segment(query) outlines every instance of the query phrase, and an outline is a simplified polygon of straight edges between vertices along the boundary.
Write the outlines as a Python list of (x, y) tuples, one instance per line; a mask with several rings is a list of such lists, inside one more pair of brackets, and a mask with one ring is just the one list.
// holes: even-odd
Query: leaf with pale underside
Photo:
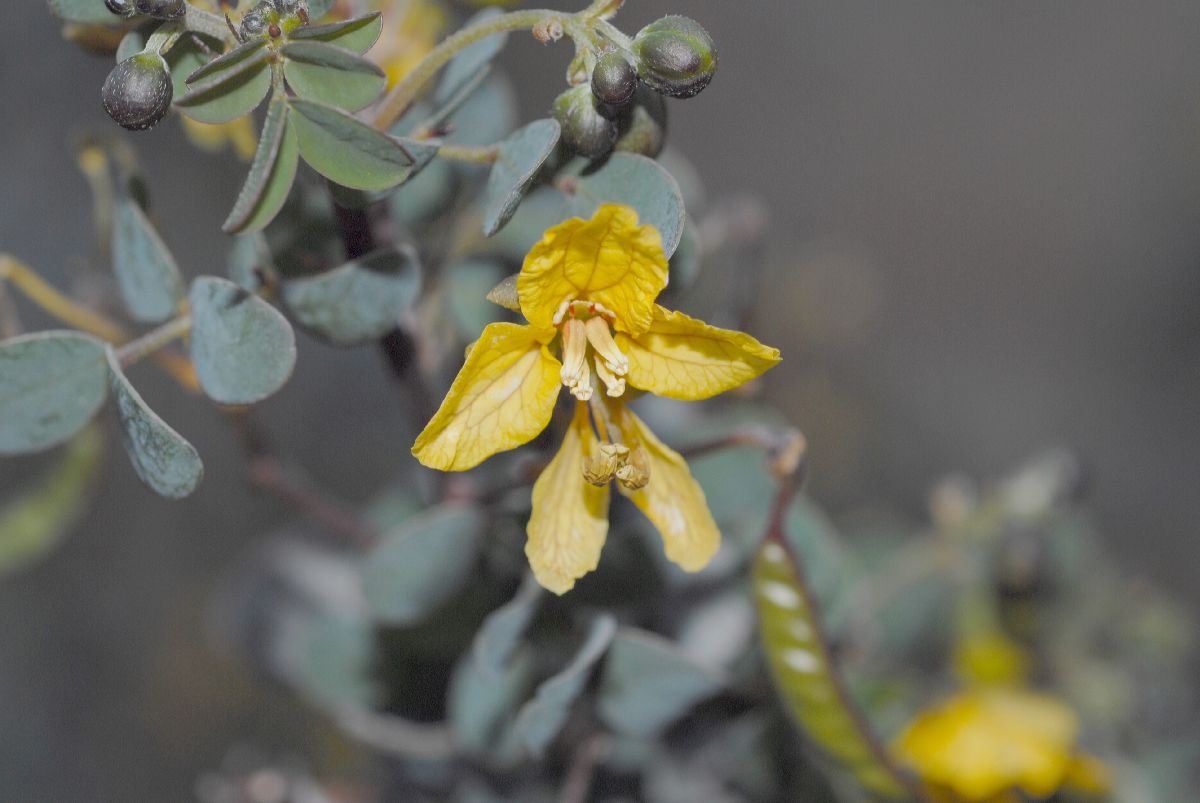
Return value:
[(41, 451), (65, 442), (86, 426), (107, 398), (108, 384), (104, 344), (92, 336), (72, 331), (51, 331), (17, 337), (0, 343), (0, 454), (12, 455)]
[(121, 297), (132, 318), (140, 322), (159, 323), (174, 315), (184, 294), (182, 277), (174, 257), (138, 202), (129, 193), (121, 192), (115, 197), (114, 228), (112, 240), (112, 265)]
[(573, 705), (584, 689), (594, 668), (611, 644), (617, 630), (616, 619), (610, 614), (602, 614), (594, 619), (585, 642), (569, 663), (557, 674), (540, 684), (533, 699), (527, 702), (518, 713), (514, 728), (518, 738), (532, 757), (540, 758), (566, 723)]
[(673, 177), (657, 162), (642, 155), (626, 153), (615, 153), (594, 172), (585, 174), (565, 185), (573, 214), (588, 219), (600, 205), (611, 203), (631, 206), (636, 210), (641, 223), (654, 225), (662, 236), (663, 249), (669, 259), (674, 254), (680, 242), (686, 220), (685, 206), (679, 186)]
[(289, 122), (290, 108), (284, 98), (278, 98), (271, 101), (255, 156), (245, 182), (233, 209), (221, 229), (230, 234), (254, 232), (265, 228), (276, 216), (288, 198), (298, 168), (299, 156), (298, 142)]
[(285, 317), (267, 302), (225, 279), (207, 276), (194, 281), (189, 297), (192, 319), (190, 352), (201, 387), (210, 398), (222, 404), (249, 404), (262, 400), (277, 391), (290, 377), (296, 361), (296, 348), (294, 334)]
[(328, 24), (303, 26), (293, 31), (289, 36), (291, 42), (322, 42), (338, 46), (362, 55), (369, 51), (378, 39), (382, 31), (383, 21), (380, 11), (352, 19)]
[(625, 735), (646, 738), (654, 736), (685, 714), (696, 704), (722, 689), (723, 680), (711, 671), (694, 663), (671, 643), (653, 633), (623, 627), (617, 634), (608, 652), (602, 674), (597, 705), (598, 714), (608, 726)]
[[(463, 86), (471, 82), (481, 71), (486, 69), (490, 63), (503, 48), (507, 40), (507, 34), (500, 33), (485, 37), (458, 52), (445, 69), (434, 94), (434, 106), (441, 106), (455, 96)], [(502, 13), (499, 9), (489, 8), (481, 11), (468, 20), (464, 28), (493, 19)]]
[(555, 148), (560, 136), (560, 127), (557, 121), (549, 119), (532, 122), (514, 133), (502, 143), (485, 190), (483, 231), (485, 236), (492, 236), (508, 222), (516, 211), (538, 172)]
[(367, 557), (364, 568), (363, 587), (368, 602), (379, 619), (393, 625), (412, 624), (446, 601), (463, 586), (475, 565), (485, 520), (480, 509), (460, 505), (444, 505), (401, 525), (385, 535)]
[(145, 402), (126, 377), (114, 350), (108, 348), (108, 365), (109, 379), (121, 425), (122, 442), (138, 476), (151, 490), (164, 497), (172, 499), (184, 498), (193, 492), (203, 475), (203, 464), (195, 448), (159, 417)]
[(421, 278), (418, 256), (411, 246), (385, 248), (325, 273), (285, 282), (282, 299), (295, 320), (302, 326), (333, 345), (345, 347), (357, 345), (379, 338), (394, 328), (420, 292)]

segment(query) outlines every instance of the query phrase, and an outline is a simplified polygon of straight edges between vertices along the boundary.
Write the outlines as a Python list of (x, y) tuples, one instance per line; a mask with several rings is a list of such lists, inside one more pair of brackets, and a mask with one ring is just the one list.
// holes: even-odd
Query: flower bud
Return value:
[(598, 101), (611, 107), (621, 107), (627, 104), (633, 97), (638, 85), (637, 72), (621, 53), (614, 51), (602, 56), (597, 62), (591, 76), (591, 86), (593, 94)]
[(641, 80), (657, 92), (676, 98), (691, 98), (707, 86), (716, 72), (718, 60), (715, 44), (709, 34), (695, 21), (686, 17), (674, 15), (657, 20), (639, 31), (632, 43), (632, 50), (637, 60), (636, 67)]
[(643, 489), (650, 481), (651, 477), (648, 455), (643, 447), (639, 446), (631, 451), (626, 462), (616, 471), (616, 477), (619, 484), (628, 491), (637, 491)]
[(172, 20), (181, 18), (185, 16), (187, 7), (185, 0), (134, 0), (134, 10), (139, 14), (162, 20)]
[(615, 478), (620, 470), (626, 463), (630, 450), (622, 444), (605, 443), (600, 446), (598, 455), (594, 457), (584, 457), (583, 462), (583, 474), (586, 481), (593, 485), (604, 487)]
[(134, 55), (118, 64), (109, 74), (102, 87), (102, 101), (104, 109), (115, 122), (128, 130), (147, 130), (157, 124), (169, 110), (173, 94), (173, 85), (165, 60), (158, 53), (144, 52)]
[(135, 9), (133, 0), (105, 0), (105, 6), (113, 14), (124, 17), (131, 17), (137, 13)]
[(618, 119), (619, 136), (614, 150), (639, 154), (652, 158), (658, 157), (665, 145), (667, 130), (667, 109), (665, 100), (662, 96), (644, 87), (640, 87), (631, 106), (627, 107)]
[(256, 7), (245, 14), (242, 19), (240, 25), (240, 34), (243, 39), (249, 39), (261, 36), (266, 31), (268, 24), (262, 11)]
[(556, 99), (554, 111), (562, 130), (562, 139), (575, 153), (588, 158), (599, 158), (610, 152), (617, 137), (617, 125), (601, 114), (590, 88), (586, 85), (581, 85), (565, 91)]

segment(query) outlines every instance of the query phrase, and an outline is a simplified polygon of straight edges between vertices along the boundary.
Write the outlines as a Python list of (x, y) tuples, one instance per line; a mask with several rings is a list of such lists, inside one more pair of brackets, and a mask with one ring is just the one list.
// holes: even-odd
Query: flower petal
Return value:
[(692, 476), (683, 457), (662, 443), (636, 415), (620, 406), (617, 418), (626, 444), (630, 449), (643, 448), (647, 454), (649, 470), (649, 482), (643, 489), (631, 492), (621, 487), (622, 493), (632, 500), (658, 529), (664, 541), (666, 557), (686, 571), (695, 572), (703, 570), (720, 545), (720, 532), (708, 508), (704, 492)]
[(717, 328), (678, 312), (655, 305), (653, 322), (646, 333), (633, 337), (619, 332), (616, 338), (618, 346), (628, 357), (630, 366), (626, 379), (630, 385), (657, 395), (686, 400), (706, 399), (737, 387), (755, 378), (780, 362), (780, 351), (763, 345), (746, 333)]
[(571, 589), (579, 578), (596, 568), (608, 529), (609, 490), (607, 486), (598, 487), (587, 482), (583, 474), (583, 459), (597, 452), (598, 443), (589, 423), (586, 404), (578, 402), (575, 417), (557, 454), (535, 483), (532, 494), (532, 513), (527, 527), (528, 539), (525, 551), (536, 578), (543, 587), (560, 595)]
[(465, 362), (436, 414), (416, 440), (412, 452), (423, 465), (446, 471), (459, 471), (471, 468), (493, 454), (524, 444), (539, 434), (549, 422), (560, 388), (559, 372), (561, 365), (550, 353), (534, 328), (510, 323), (493, 323), (487, 326), (468, 354)]
[(572, 218), (549, 229), (528, 254), (518, 278), (518, 293), (523, 314), (537, 328), (549, 328), (564, 300), (585, 300), (597, 302), (616, 314), (616, 328), (635, 335), (647, 331), (653, 319), (653, 301), (667, 284), (668, 266), (659, 231), (652, 225), (639, 226), (636, 211), (627, 206), (607, 204), (600, 207), (590, 221)]

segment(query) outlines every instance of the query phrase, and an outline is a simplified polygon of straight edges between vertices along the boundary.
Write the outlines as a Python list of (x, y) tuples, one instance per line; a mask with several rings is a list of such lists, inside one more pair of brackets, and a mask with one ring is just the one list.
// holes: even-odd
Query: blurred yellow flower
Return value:
[(185, 132), (189, 140), (194, 145), (209, 152), (218, 152), (229, 146), (243, 161), (250, 161), (254, 156), (257, 146), (257, 137), (252, 116), (246, 115), (226, 123), (214, 124), (203, 123), (181, 116)]
[(779, 352), (740, 332), (719, 329), (657, 305), (655, 299), (668, 283), (668, 264), (657, 228), (639, 224), (636, 211), (627, 206), (603, 205), (588, 222), (577, 217), (551, 228), (529, 252), (517, 280), (517, 302), (529, 325), (490, 323), (472, 349), (439, 410), (417, 439), (412, 452), (427, 467), (450, 471), (468, 470), (495, 453), (529, 442), (549, 424), (562, 384), (577, 398), (573, 420), (558, 453), (535, 484), (526, 552), (536, 577), (548, 589), (562, 595), (597, 565), (606, 534), (611, 481), (644, 512), (662, 534), (667, 557), (689, 572), (702, 570), (718, 548), (720, 535), (698, 483), (693, 479), (683, 458), (658, 440), (624, 404), (627, 386), (677, 399), (702, 400), (739, 386), (779, 363)]
[(914, 769), (927, 783), (953, 801), (964, 803), (1001, 803), (1017, 790), (1036, 798), (1048, 797), (1066, 785), (1087, 793), (1104, 793), (1110, 785), (1108, 769), (1101, 762), (1077, 751), (1078, 720), (1073, 710), (1058, 698), (1021, 689), (998, 687), (967, 691), (918, 716), (897, 739), (896, 750), (900, 760)]
[(334, 17), (348, 18), (374, 11), (382, 12), (385, 20), (384, 30), (379, 40), (367, 56), (385, 70), (389, 86), (399, 81), (436, 46), (443, 32), (448, 28), (451, 18), (442, 4), (433, 0), (340, 0), (331, 12)]

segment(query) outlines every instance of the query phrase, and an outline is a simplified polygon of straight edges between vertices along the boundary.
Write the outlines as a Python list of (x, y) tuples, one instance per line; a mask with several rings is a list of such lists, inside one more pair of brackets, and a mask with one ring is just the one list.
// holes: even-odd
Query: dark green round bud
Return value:
[(105, 6), (113, 14), (124, 17), (131, 17), (136, 13), (133, 0), (105, 0)]
[(593, 94), (598, 101), (611, 107), (621, 107), (628, 103), (633, 97), (638, 85), (638, 79), (636, 71), (623, 55), (614, 51), (604, 55), (598, 60), (591, 77), (591, 86)]
[(562, 139), (575, 153), (588, 158), (598, 158), (610, 152), (617, 137), (617, 124), (601, 114), (589, 85), (579, 85), (564, 92), (555, 101), (554, 112), (562, 130)]
[(185, 17), (187, 6), (185, 0), (134, 0), (134, 10), (139, 14), (162, 20), (171, 20)]
[(667, 125), (667, 104), (662, 96), (642, 86), (637, 92), (633, 104), (618, 118), (619, 136), (615, 146), (616, 151), (636, 153), (653, 158), (659, 155), (666, 143)]
[(678, 98), (691, 98), (707, 86), (716, 72), (718, 60), (715, 44), (710, 35), (695, 21), (686, 17), (674, 15), (657, 20), (639, 31), (632, 43), (632, 50), (637, 60), (637, 70), (642, 81), (659, 93)]
[(102, 101), (104, 109), (115, 122), (129, 130), (147, 130), (157, 124), (169, 110), (173, 94), (173, 87), (167, 64), (160, 54), (143, 52), (135, 55), (118, 64), (109, 74), (102, 87)]

